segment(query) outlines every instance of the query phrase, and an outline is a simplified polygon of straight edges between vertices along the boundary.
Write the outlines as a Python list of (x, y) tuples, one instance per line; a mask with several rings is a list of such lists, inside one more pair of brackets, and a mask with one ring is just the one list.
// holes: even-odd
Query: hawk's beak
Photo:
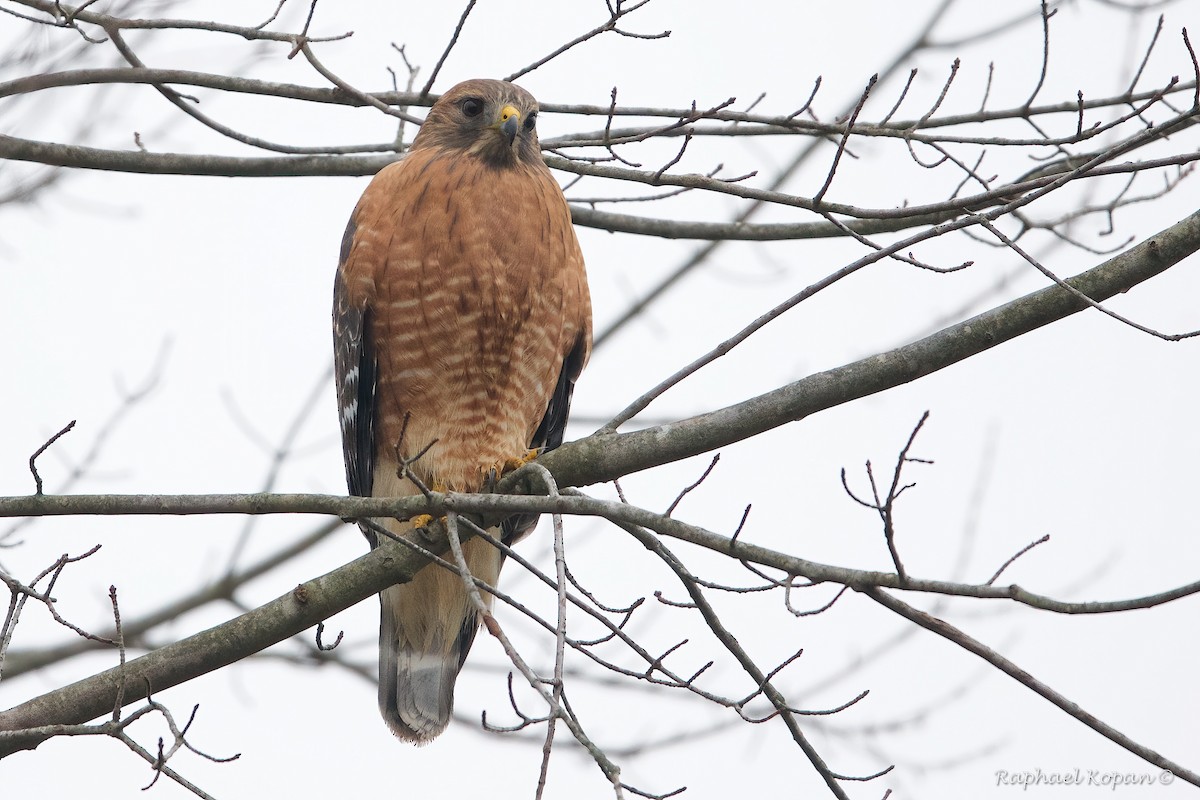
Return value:
[(521, 119), (520, 113), (513, 105), (507, 105), (502, 108), (499, 117), (497, 127), (500, 132), (504, 137), (508, 145), (511, 147), (519, 130)]

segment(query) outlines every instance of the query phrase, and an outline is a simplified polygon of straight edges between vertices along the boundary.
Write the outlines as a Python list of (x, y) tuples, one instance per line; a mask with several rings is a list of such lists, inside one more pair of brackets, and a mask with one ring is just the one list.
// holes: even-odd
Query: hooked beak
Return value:
[(498, 119), (497, 128), (504, 137), (509, 147), (512, 146), (520, 127), (521, 119), (520, 113), (513, 105), (505, 105), (501, 111)]

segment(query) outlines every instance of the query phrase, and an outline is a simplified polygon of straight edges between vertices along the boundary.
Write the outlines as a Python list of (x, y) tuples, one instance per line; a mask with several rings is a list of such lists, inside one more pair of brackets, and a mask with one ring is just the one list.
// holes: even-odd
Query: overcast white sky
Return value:
[[(246, 492), (261, 488), (276, 444), (330, 364), (329, 303), (341, 229), (367, 178), (220, 179), (92, 173), (72, 174), (30, 206), (0, 206), (0, 496), (32, 492), (27, 457), (69, 419), (79, 425), (39, 462), (49, 491), (60, 485), (122, 399), (162, 362), (160, 384), (115, 431), (76, 492)], [(1091, 312), (1024, 337), (908, 386), (847, 405), (722, 451), (721, 465), (677, 514), (712, 530), (729, 532), (752, 501), (748, 540), (814, 560), (870, 569), (890, 568), (877, 519), (845, 498), (837, 475), (843, 466), (861, 489), (863, 461), (890, 466), (923, 410), (932, 414), (913, 452), (937, 463), (910, 467), (919, 485), (902, 499), (898, 539), (911, 573), (983, 582), (1009, 555), (1047, 532), (1052, 540), (1015, 564), (1004, 579), (1065, 599), (1119, 600), (1196, 580), (1200, 548), (1194, 502), (1200, 437), (1195, 420), (1198, 342), (1164, 343)], [(851, 594), (824, 615), (795, 621), (775, 596), (716, 598), (733, 632), (768, 668), (803, 646), (806, 654), (779, 679), (802, 707), (832, 707), (869, 688), (868, 698), (841, 716), (807, 720), (814, 742), (835, 771), (861, 775), (897, 763), (892, 775), (848, 790), (853, 798), (1015, 796), (1021, 788), (996, 786), (996, 771), (1157, 772), (966, 653)], [(180, 713), (201, 704), (191, 740), (214, 755), (243, 754), (230, 765), (181, 756), (174, 766), (219, 797), (533, 796), (541, 750), (457, 725), (421, 750), (395, 742), (378, 718), (373, 685), (336, 667), (316, 670), (260, 657), (161, 694)], [(709, 107), (735, 95), (741, 108), (766, 91), (760, 110), (790, 112), (822, 77), (817, 112), (833, 118), (920, 28), (936, 3), (657, 0), (622, 23), (629, 31), (673, 33), (663, 41), (601, 36), (520, 81), (544, 102), (605, 104), (615, 84), (622, 104)], [(929, 243), (919, 255), (940, 264), (977, 260), (967, 272), (941, 276), (886, 262), (831, 289), (660, 399), (647, 415), (674, 418), (718, 407), (925, 334), (1006, 274), (1010, 282), (970, 314), (1047, 283), (1008, 252), (959, 239)], [(1147, 611), (1076, 619), (980, 601), (943, 604), (946, 617), (1133, 739), (1196, 769), (1196, 601)], [(732, 712), (636, 686), (594, 687), (580, 681), (571, 695), (581, 719), (638, 788), (663, 792), (687, 785), (685, 797), (824, 796), (818, 777), (779, 723), (736, 725)], [(726, 245), (703, 270), (597, 352), (576, 391), (575, 414), (600, 421), (788, 295), (863, 254), (857, 243), (816, 242)], [(68, 571), (57, 588), (63, 612), (84, 626), (104, 623), (111, 583), (133, 617), (222, 572), (246, 522), (237, 518), (81, 519), (38, 521), (0, 563), (27, 579), (58, 555), (104, 544), (100, 554)], [(88, 121), (91, 145), (131, 149), (134, 130), (151, 151), (251, 154), (175, 114), (150, 87), (133, 87), (92, 105), (95, 89), (62, 90), (0, 116), (0, 133), (67, 142)], [(427, 76), (463, 8), (460, 3), (321, 3), (312, 31), (355, 35), (317, 50), (328, 66), (362, 89), (388, 89), (398, 43)], [(602, 1), (483, 0), (474, 11), (434, 90), (477, 76), (503, 76), (604, 19)], [(1154, 24), (1098, 2), (1067, 3), (1057, 15), (1043, 102), (1112, 95), (1123, 89)], [(991, 40), (925, 53), (905, 116), (919, 116), (935, 98), (955, 56), (963, 62), (945, 111), (974, 110), (994, 64), (989, 108), (1016, 106), (1028, 96), (1040, 72), (1041, 32), (1036, 17)], [(149, 780), (149, 768), (114, 742), (58, 740), (5, 760), (0, 779), (15, 795), (129, 797)], [(251, 134), (296, 145), (388, 140), (393, 121), (371, 110), (325, 110), (201, 92), (203, 110)], [(598, 330), (701, 246), (581, 229)], [(567, 523), (571, 569), (609, 605), (683, 589), (622, 532), (586, 519)], [(201, 33), (131, 39), (147, 63), (317, 85), (323, 80), (286, 49)], [(889, 146), (864, 141), (831, 190), (831, 199), (866, 206), (930, 201), (955, 180), (921, 170)], [(344, 492), (331, 381), (274, 486), (277, 491)], [(1142, 323), (1170, 332), (1199, 327), (1200, 262), (1194, 257), (1111, 304)], [(510, 722), (499, 645), (480, 635), (456, 694), (460, 716)], [(795, 142), (697, 143), (677, 171), (770, 174), (790, 158)], [(238, 599), (252, 606), (362, 554), (363, 538), (348, 526), (310, 554), (252, 584)], [(1078, 230), (1096, 248), (1144, 238), (1196, 210), (1194, 186), (1118, 214), (1116, 234), (1102, 238), (1103, 218)], [(630, 631), (658, 647), (691, 635), (687, 658), (697, 667), (720, 652), (688, 612), (655, 606)], [(1196, 4), (1173, 3), (1143, 88), (1192, 72), (1178, 29), (1200, 30)], [(705, 468), (707, 456), (623, 480), (630, 502), (661, 509)], [(550, 770), (551, 797), (611, 797), (600, 772), (564, 740)], [(116, 663), (103, 653), (0, 684), (0, 709)], [(954, 40), (1037, 3), (959, 1), (934, 38)], [(355, 659), (373, 663), (377, 610), (372, 599), (330, 621)], [(727, 197), (692, 194), (667, 206), (622, 207), (629, 213), (722, 221), (739, 208)], [(278, 518), (258, 521), (240, 564), (270, 552), (320, 521)], [(186, 3), (170, 13), (249, 25), (268, 16), (275, 3)], [(0, 15), (0, 52), (37, 36), (52, 50), (72, 36)], [(1058, 274), (1074, 274), (1102, 257), (1037, 238), (1030, 244)], [(634, 756), (616, 753), (623, 744), (727, 722), (720, 734)], [(163, 644), (236, 614), (221, 604), (187, 616), (151, 635)], [(70, 634), (31, 615), (18, 630), (14, 650), (62, 640)], [(538, 664), (548, 663), (552, 644), (511, 613), (501, 616)], [(501, 585), (543, 610), (552, 600), (510, 566)], [(810, 197), (822, 183), (829, 160), (818, 158), (786, 188)], [(714, 557), (674, 545), (696, 571), (742, 581)], [(714, 668), (713, 684), (732, 694), (749, 690), (727, 658)], [(1165, 800), (1195, 790), (1179, 782), (1116, 793)], [(542, 138), (579, 128), (578, 121), (544, 114)], [(1029, 789), (1030, 797), (1091, 796), (1103, 788)], [(865, 116), (882, 117), (900, 86), (885, 84)], [(675, 142), (639, 152), (649, 165), (670, 158)], [(545, 562), (546, 528), (522, 547)], [(1172, 152), (1198, 149), (1194, 129), (1170, 143)], [(1001, 173), (1023, 155), (1001, 152), (989, 166)], [(297, 29), (304, 8), (296, 1), (281, 29)], [(163, 781), (152, 790), (164, 798), (190, 795)], [(574, 197), (615, 190), (584, 181)], [(0, 187), (27, 170), (4, 165)], [(585, 435), (599, 423), (572, 425), (567, 438)], [(804, 218), (776, 208), (762, 221)]]

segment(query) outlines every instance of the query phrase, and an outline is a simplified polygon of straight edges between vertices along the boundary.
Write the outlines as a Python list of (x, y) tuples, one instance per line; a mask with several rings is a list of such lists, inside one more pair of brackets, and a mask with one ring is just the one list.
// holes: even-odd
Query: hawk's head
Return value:
[(411, 149), (434, 147), (470, 154), (497, 168), (511, 167), (518, 164), (539, 165), (543, 163), (536, 134), (537, 101), (529, 92), (511, 83), (496, 80), (474, 79), (456, 85), (440, 97), (431, 109)]

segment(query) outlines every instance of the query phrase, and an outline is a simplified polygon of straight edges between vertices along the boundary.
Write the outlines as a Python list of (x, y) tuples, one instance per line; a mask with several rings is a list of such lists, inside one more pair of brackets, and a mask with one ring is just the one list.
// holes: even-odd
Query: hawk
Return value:
[[(591, 309), (583, 259), (563, 193), (542, 158), (535, 129), (539, 106), (532, 95), (514, 84), (493, 80), (471, 80), (453, 87), (434, 104), (407, 154), (375, 175), (354, 210), (343, 237), (334, 290), (333, 324), (336, 382), (348, 486), (351, 495), (397, 497), (419, 493), (400, 463), (426, 486), (445, 491), (476, 492), (531, 450), (548, 450), (561, 444), (573, 388), (591, 350)], [(433, 565), (380, 594), (379, 703), (382, 716), (394, 735), (421, 745), (438, 736), (450, 721), (455, 680), (480, 624), (459, 576)], [(483, 539), (464, 543), (465, 558), (473, 575), (493, 586), (498, 579), (503, 554)], [(507, 543), (529, 532), (537, 518), (510, 518), (497, 533)], [(383, 518), (375, 522), (400, 535), (414, 524)], [(381, 543), (373, 532), (363, 529), (373, 549)]]

